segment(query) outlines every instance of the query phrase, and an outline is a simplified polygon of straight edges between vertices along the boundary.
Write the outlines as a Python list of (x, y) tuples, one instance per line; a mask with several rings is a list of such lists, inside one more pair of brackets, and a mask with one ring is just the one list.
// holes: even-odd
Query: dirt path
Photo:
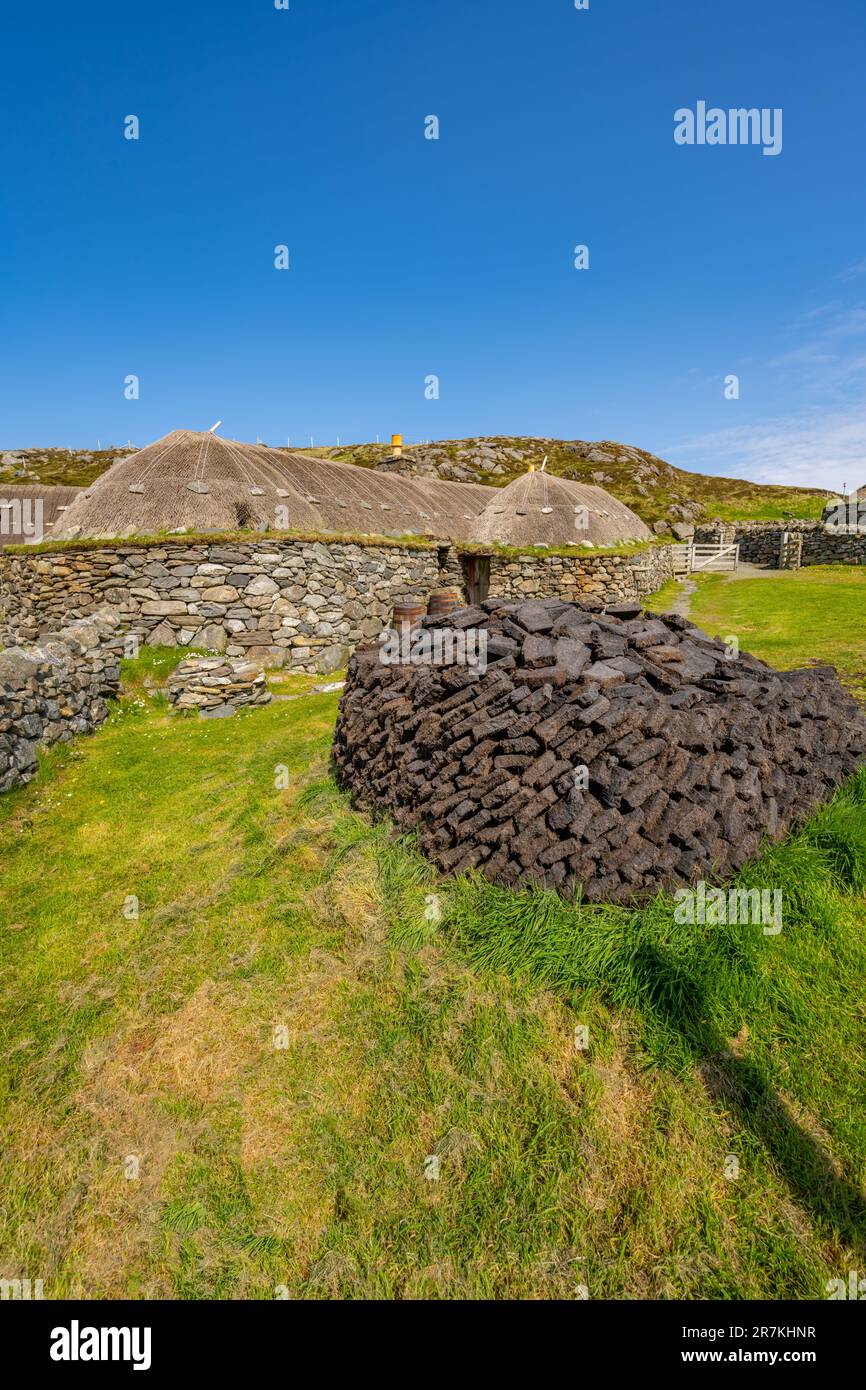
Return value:
[(689, 618), (690, 614), (691, 597), (696, 592), (697, 586), (690, 578), (683, 578), (679, 580), (680, 590), (670, 607), (668, 611), (676, 614), (685, 618)]
[(725, 574), (726, 583), (742, 579), (748, 579), (778, 577), (782, 575), (795, 573), (791, 570), (783, 570), (756, 565), (745, 562), (740, 562), (736, 571), (731, 571)]

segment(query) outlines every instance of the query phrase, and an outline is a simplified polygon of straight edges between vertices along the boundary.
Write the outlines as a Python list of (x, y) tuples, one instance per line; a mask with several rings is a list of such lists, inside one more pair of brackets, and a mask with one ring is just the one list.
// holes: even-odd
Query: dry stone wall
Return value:
[(708, 524), (695, 529), (695, 543), (739, 543), (741, 561), (771, 568), (779, 567), (784, 532), (803, 537), (800, 561), (802, 566), (839, 564), (860, 565), (866, 564), (866, 534), (848, 533), (843, 529), (828, 527), (817, 521), (792, 521), (783, 525), (776, 521), (755, 521), (724, 524)]
[[(476, 869), (508, 887), (536, 881), (571, 895), (581, 884), (588, 900), (618, 902), (644, 898), (661, 888), (728, 874), (759, 852), (764, 834), (775, 842), (866, 760), (866, 718), (829, 667), (779, 673), (747, 653), (732, 659), (727, 648), (675, 614), (655, 618), (632, 603), (598, 614), (578, 605), (555, 601), (517, 603), (488, 598), (480, 607), (421, 626), (473, 634), (472, 651), (486, 648), (486, 663), (451, 659), (385, 664), (383, 649), (364, 649), (353, 656), (334, 738), (336, 776), (362, 808), (391, 815), (400, 829), (418, 831), (422, 849), (445, 871)], [(460, 650), (454, 641), (439, 651)]]
[(267, 686), (265, 674), (255, 662), (219, 657), (201, 657), (182, 660), (167, 680), (166, 692), (170, 704), (181, 710), (197, 710), (208, 717), (227, 717), (241, 708), (268, 704), (272, 698)]
[(344, 665), (350, 648), (374, 636), (389, 623), (393, 607), (437, 587), (438, 565), (436, 547), (264, 541), (257, 542), (145, 545), (119, 544), (97, 549), (68, 547), (58, 552), (0, 554), (0, 638), (32, 640), (65, 619), (86, 615), (106, 603), (115, 606), (125, 629), (149, 644), (201, 648), (234, 657), (253, 656), (265, 665), (326, 672)]
[(672, 552), (670, 546), (656, 546), (628, 555), (603, 554), (585, 556), (529, 555), (508, 556), (495, 553), (491, 555), (489, 596), (516, 599), (551, 597), (580, 601), (596, 599), (601, 604), (641, 597), (656, 590), (673, 575)]
[(74, 735), (91, 732), (107, 718), (109, 698), (117, 695), (120, 687), (119, 660), (109, 644), (118, 624), (113, 611), (103, 611), (42, 638), (37, 646), (0, 651), (0, 793), (24, 784), (36, 774), (38, 748), (71, 740)]
[(866, 564), (866, 534), (847, 533), (843, 530), (838, 530), (817, 526), (803, 530), (802, 565), (823, 565), (836, 564), (859, 565)]
[[(256, 541), (146, 544), (122, 541), (95, 548), (71, 544), (58, 551), (0, 553), (0, 642), (32, 641), (66, 621), (88, 615), (106, 603), (115, 607), (125, 630), (149, 644), (197, 648), (305, 672), (328, 672), (344, 665), (350, 650), (376, 636), (389, 624), (394, 605), (425, 599), (433, 589), (463, 584), (460, 556), (455, 548), (419, 544), (399, 545), (262, 538)], [(575, 557), (490, 555), (491, 593), (507, 596), (559, 596), (601, 603), (651, 592), (671, 574), (669, 547), (656, 547), (624, 556), (601, 554)]]

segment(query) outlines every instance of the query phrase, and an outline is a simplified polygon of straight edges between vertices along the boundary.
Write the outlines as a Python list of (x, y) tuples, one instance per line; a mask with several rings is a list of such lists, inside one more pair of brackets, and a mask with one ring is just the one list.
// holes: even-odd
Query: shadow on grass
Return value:
[(866, 768), (861, 769), (793, 834), (742, 869), (730, 885), (743, 891), (771, 888), (781, 893), (790, 954), (780, 960), (777, 939), (766, 935), (760, 924), (695, 925), (681, 918), (668, 894), (632, 908), (571, 902), (535, 884), (518, 892), (489, 882), (477, 870), (445, 881), (418, 854), (414, 839), (375, 831), (383, 903), (396, 943), (415, 950), (441, 928), (420, 923), (424, 902), (441, 902), (442, 922), (454, 946), (475, 969), (517, 976), (572, 1003), (595, 993), (609, 1008), (633, 1010), (643, 1020), (643, 1044), (654, 1065), (673, 1074), (698, 1071), (713, 1105), (732, 1113), (744, 1138), (752, 1137), (766, 1156), (768, 1168), (789, 1190), (793, 1202), (819, 1226), (866, 1259), (866, 1200), (858, 1182), (847, 1178), (818, 1122), (797, 1121), (797, 1075), (791, 1075), (793, 1106), (773, 1083), (767, 1065), (733, 1052), (728, 1040), (748, 1020), (772, 1037), (777, 1010), (804, 1029), (831, 1029), (836, 1011), (845, 1006), (835, 973), (840, 956), (846, 959), (846, 978), (860, 977), (862, 904), (866, 896)]
[(733, 1111), (762, 1145), (797, 1202), (819, 1220), (834, 1225), (842, 1239), (861, 1257), (866, 1257), (866, 1204), (860, 1191), (839, 1174), (836, 1165), (818, 1141), (796, 1122), (758, 1065), (749, 1059), (736, 1057), (715, 1025), (708, 1022), (714, 1011), (704, 986), (659, 948), (649, 944), (639, 949), (635, 962), (645, 983), (642, 1000), (658, 1025), (681, 1042), (699, 1070), (712, 1101)]

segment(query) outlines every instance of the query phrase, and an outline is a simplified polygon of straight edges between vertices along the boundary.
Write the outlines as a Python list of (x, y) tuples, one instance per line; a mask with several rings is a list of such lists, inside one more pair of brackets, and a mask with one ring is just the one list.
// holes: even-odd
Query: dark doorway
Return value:
[(490, 567), (490, 556), (462, 556), (461, 560), (468, 603), (475, 606), (487, 598), (489, 591)]

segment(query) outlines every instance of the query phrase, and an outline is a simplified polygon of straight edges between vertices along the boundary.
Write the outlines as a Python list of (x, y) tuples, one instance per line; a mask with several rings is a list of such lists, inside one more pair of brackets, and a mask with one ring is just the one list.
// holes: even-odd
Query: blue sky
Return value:
[[(0, 447), (145, 442), (177, 427), (206, 428), (222, 417), (224, 434), (276, 443), (360, 441), (402, 430), (408, 440), (502, 433), (622, 440), (705, 472), (832, 486), (866, 483), (866, 107), (866, 2), (854, 0), (594, 0), (580, 12), (571, 0), (291, 0), (288, 12), (268, 0), (153, 0), (132, 5), (46, 2), (6, 15), (0, 133), (3, 172)], [(703, 100), (710, 106), (783, 109), (783, 152), (768, 158), (756, 146), (676, 146), (673, 113)], [(574, 245), (590, 246), (590, 270), (574, 270)], [(289, 246), (290, 270), (274, 270), (275, 245)], [(140, 140), (124, 140), (124, 117), (139, 116)], [(726, 375), (740, 376), (740, 400), (725, 400)], [(439, 116), (440, 140), (424, 139), (426, 116)], [(124, 399), (124, 379), (139, 376), (140, 399)], [(425, 400), (425, 378), (439, 376), (440, 399)]]

